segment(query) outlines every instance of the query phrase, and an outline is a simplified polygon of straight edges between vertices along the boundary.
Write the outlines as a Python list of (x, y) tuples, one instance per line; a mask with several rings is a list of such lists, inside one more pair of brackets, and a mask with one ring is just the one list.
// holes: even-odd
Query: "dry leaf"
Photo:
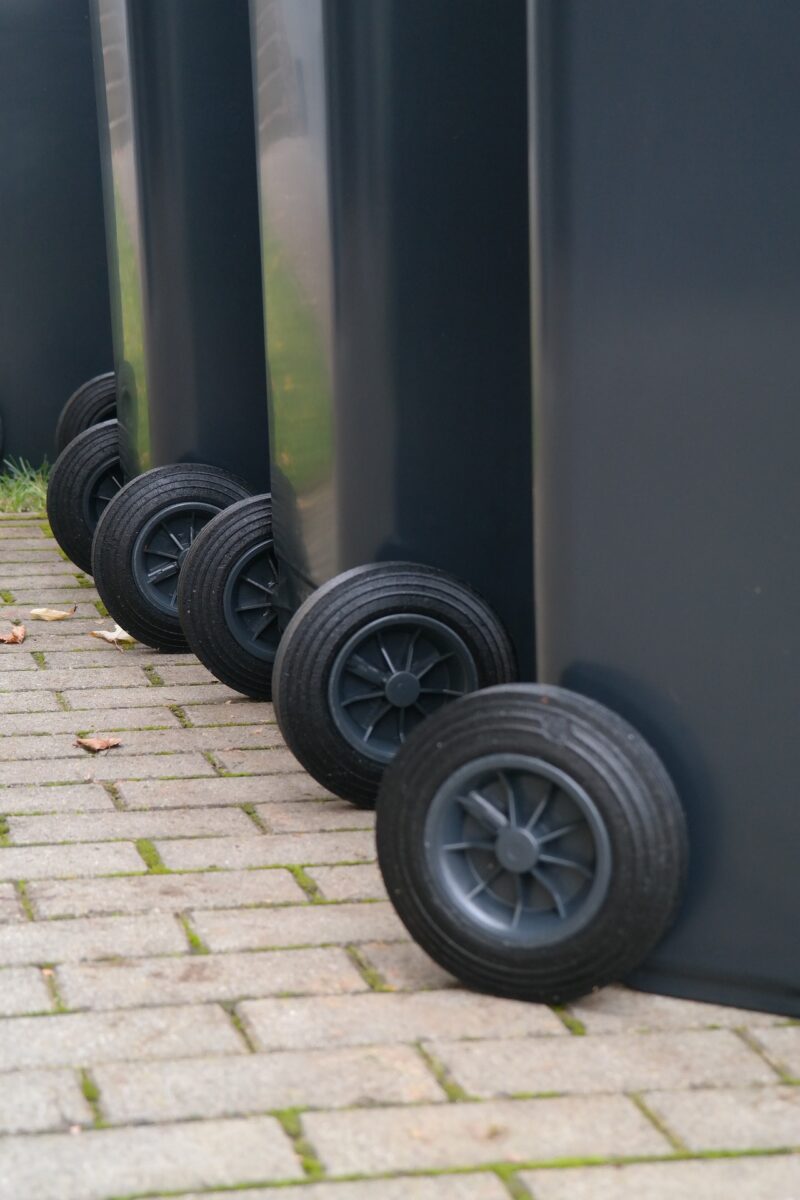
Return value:
[(115, 645), (119, 648), (119, 643), (123, 643), (133, 644), (136, 640), (116, 623), (112, 631), (101, 630), (91, 631), (89, 635)]
[(47, 621), (59, 621), (67, 619), (73, 616), (77, 610), (77, 603), (72, 608), (66, 611), (47, 608), (35, 608), (30, 610), (30, 614), (33, 619)]
[(92, 753), (96, 753), (110, 749), (121, 745), (121, 740), (114, 738), (82, 738), (78, 737), (73, 745), (83, 748)]
[(0, 634), (0, 643), (5, 644), (21, 644), (25, 639), (26, 633), (25, 626), (20, 624), (13, 627), (10, 633)]

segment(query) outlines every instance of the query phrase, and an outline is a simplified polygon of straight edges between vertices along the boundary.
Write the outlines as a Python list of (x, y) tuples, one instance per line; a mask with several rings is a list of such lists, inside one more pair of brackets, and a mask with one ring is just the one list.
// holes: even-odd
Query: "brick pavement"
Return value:
[[(0, 620), (24, 619), (29, 633), (25, 644), (0, 651), (0, 1200), (101, 1200), (177, 1196), (190, 1200), (655, 1200), (800, 1200), (800, 1025), (774, 1017), (609, 989), (561, 1012), (462, 992), (410, 942), (385, 899), (373, 858), (371, 816), (324, 794), (283, 749), (270, 706), (245, 701), (217, 682), (191, 657), (115, 648), (86, 636), (103, 625), (90, 582), (62, 558), (37, 518), (0, 518)], [(29, 606), (78, 602), (76, 617), (54, 625), (30, 621)], [(95, 759), (73, 746), (75, 735), (118, 735), (123, 746)]]

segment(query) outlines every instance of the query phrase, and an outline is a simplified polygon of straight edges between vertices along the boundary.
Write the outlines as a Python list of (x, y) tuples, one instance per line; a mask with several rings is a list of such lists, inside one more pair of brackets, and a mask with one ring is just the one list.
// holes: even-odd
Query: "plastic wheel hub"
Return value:
[(220, 509), (210, 504), (190, 501), (172, 504), (150, 517), (136, 538), (132, 552), (132, 570), (137, 586), (147, 601), (160, 611), (174, 615), (177, 608), (177, 590), (179, 573), (187, 553), (200, 530), (216, 515)]
[(456, 770), (435, 793), (426, 818), (424, 840), (426, 859), (435, 884), (464, 920), (513, 944), (529, 947), (552, 944), (572, 935), (596, 915), (608, 890), (612, 866), (611, 845), (605, 825), (589, 794), (571, 776), (541, 759), (500, 752), (473, 761)]
[(96, 471), (89, 481), (84, 493), (83, 514), (85, 524), (91, 530), (95, 529), (104, 510), (121, 489), (124, 482), (121, 464), (118, 459), (111, 464), (105, 464)]
[(273, 541), (270, 537), (247, 550), (236, 562), (228, 573), (223, 598), (223, 606), (227, 627), (238, 643), (250, 654), (268, 664), (274, 661), (280, 636), (273, 596), (278, 580), (278, 570), (273, 549)]
[(372, 760), (383, 763), (389, 762), (416, 726), (450, 700), (477, 689), (478, 681), (474, 660), (466, 644), (446, 623), (427, 616), (412, 614), (398, 614), (371, 620), (352, 635), (338, 653), (331, 669), (328, 697), (331, 714), (339, 731), (351, 746)]

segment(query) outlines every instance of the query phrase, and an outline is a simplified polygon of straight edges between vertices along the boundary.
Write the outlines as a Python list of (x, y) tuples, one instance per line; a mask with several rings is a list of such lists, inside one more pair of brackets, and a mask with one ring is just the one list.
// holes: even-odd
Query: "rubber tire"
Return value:
[(417, 613), (438, 619), (457, 632), (472, 653), (481, 689), (516, 679), (516, 659), (508, 635), (494, 612), (478, 594), (446, 573), (428, 567), (405, 563), (370, 564), (344, 572), (315, 591), (296, 612), (281, 638), (273, 673), (273, 699), (277, 719), (287, 745), (306, 770), (327, 789), (361, 807), (373, 807), (385, 766), (359, 753), (341, 734), (331, 714), (328, 699), (329, 676), (339, 651), (358, 628), (383, 615)]
[(84, 509), (86, 492), (93, 477), (104, 467), (111, 469), (116, 462), (121, 472), (119, 448), (119, 426), (115, 419), (91, 427), (72, 440), (58, 457), (49, 476), (46, 505), (48, 520), (54, 536), (60, 547), (80, 570), (88, 574), (92, 572), (92, 544), (95, 526), (87, 521)]
[(191, 649), (203, 664), (222, 682), (252, 699), (267, 701), (272, 698), (272, 670), (270, 664), (248, 653), (229, 629), (224, 608), (224, 593), (231, 569), (246, 551), (272, 535), (272, 507), (270, 495), (261, 494), (238, 502), (219, 514), (200, 532), (184, 562), (178, 583), (178, 611), (182, 628)]
[[(385, 773), (377, 808), (377, 857), (390, 900), (414, 940), (443, 968), (479, 991), (557, 1005), (625, 977), (637, 967), (666, 932), (676, 916), (685, 883), (688, 847), (684, 814), (670, 778), (654, 751), (629, 724), (600, 704), (562, 689), (532, 685), (515, 685), (465, 697), (434, 716), (414, 733)], [(594, 917), (570, 938), (535, 950), (513, 947), (467, 921), (433, 880), (423, 852), (425, 823), (430, 803), (440, 787), (460, 766), (489, 753), (506, 752), (535, 755), (563, 769), (585, 787), (601, 814), (611, 840), (613, 867), (608, 893)]]
[(108, 372), (89, 380), (76, 389), (64, 404), (57, 423), (55, 435), (56, 453), (60, 454), (74, 438), (87, 429), (104, 421), (116, 418), (116, 378), (114, 372)]
[(173, 616), (157, 608), (143, 595), (134, 575), (132, 561), (136, 539), (151, 517), (172, 504), (186, 501), (216, 505), (220, 510), (250, 495), (246, 484), (228, 472), (214, 467), (198, 464), (182, 464), (153, 468), (129, 482), (106, 508), (96, 529), (92, 549), (92, 571), (96, 588), (111, 617), (138, 641), (162, 651), (186, 651), (190, 648), (181, 628), (177, 610)]

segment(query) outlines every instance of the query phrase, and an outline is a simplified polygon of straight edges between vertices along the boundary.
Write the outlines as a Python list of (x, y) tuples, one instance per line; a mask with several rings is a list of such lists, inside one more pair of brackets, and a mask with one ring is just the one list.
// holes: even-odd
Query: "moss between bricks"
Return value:
[(304, 1134), (301, 1117), (302, 1110), (294, 1109), (275, 1110), (272, 1114), (280, 1123), (284, 1131), (290, 1139), (299, 1158), (307, 1179), (318, 1180), (323, 1179), (326, 1173), (324, 1165), (318, 1157), (313, 1146)]
[(140, 856), (147, 866), (149, 874), (165, 874), (170, 872), (166, 866), (152, 841), (148, 839), (138, 839), (135, 843), (136, 849)]

